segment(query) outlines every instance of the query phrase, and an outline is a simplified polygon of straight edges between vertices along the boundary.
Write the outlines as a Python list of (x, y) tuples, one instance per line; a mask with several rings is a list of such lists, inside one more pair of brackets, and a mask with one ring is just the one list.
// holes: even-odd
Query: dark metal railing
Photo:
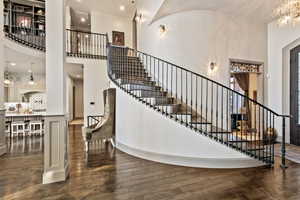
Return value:
[[(275, 120), (279, 117), (283, 118), (283, 122), (288, 116), (281, 116), (265, 106), (252, 99), (233, 90), (228, 87), (201, 75), (156, 57), (133, 49), (114, 46), (109, 46), (108, 51), (108, 74), (111, 80), (119, 87), (123, 90), (155, 110), (160, 112), (164, 115), (173, 119), (185, 126), (194, 130), (221, 143), (261, 161), (271, 166), (274, 164), (274, 146), (277, 136), (275, 128)], [(283, 160), (284, 158), (284, 146), (283, 148)]]
[(102, 115), (97, 115), (93, 116), (88, 116), (87, 119), (87, 127), (91, 127), (97, 125), (99, 123), (101, 123), (104, 116)]
[(86, 58), (102, 59), (106, 59), (106, 48), (107, 40), (106, 42), (107, 35), (105, 34), (93, 33), (67, 29), (66, 32), (66, 51), (69, 57), (70, 56)]
[[(67, 56), (75, 57), (79, 58), (102, 59), (106, 59), (107, 34), (103, 34), (86, 32), (66, 29), (66, 50)], [(12, 26), (5, 26), (4, 30), (5, 32), (5, 36), (15, 41), (24, 45), (38, 50), (45, 51), (46, 49), (45, 44), (45, 40), (46, 36), (44, 31), (38, 29), (34, 29), (26, 27)]]
[(38, 50), (45, 51), (45, 31), (37, 29), (34, 29), (23, 26), (9, 26), (11, 27), (6, 27), (4, 28), (5, 36), (15, 41), (24, 45)]

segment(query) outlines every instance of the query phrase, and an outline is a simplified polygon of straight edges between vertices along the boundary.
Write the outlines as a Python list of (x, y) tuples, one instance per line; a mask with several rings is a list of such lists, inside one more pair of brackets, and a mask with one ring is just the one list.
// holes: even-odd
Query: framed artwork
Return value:
[(112, 31), (112, 41), (113, 45), (122, 46), (126, 45), (125, 44), (125, 36), (124, 32)]

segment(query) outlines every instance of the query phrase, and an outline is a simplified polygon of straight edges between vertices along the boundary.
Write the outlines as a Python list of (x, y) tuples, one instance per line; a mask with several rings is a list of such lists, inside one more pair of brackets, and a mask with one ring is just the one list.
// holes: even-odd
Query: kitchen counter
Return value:
[(24, 113), (5, 113), (5, 116), (8, 117), (32, 117), (43, 116), (47, 113), (43, 112), (37, 112), (35, 113), (30, 113), (32, 114)]

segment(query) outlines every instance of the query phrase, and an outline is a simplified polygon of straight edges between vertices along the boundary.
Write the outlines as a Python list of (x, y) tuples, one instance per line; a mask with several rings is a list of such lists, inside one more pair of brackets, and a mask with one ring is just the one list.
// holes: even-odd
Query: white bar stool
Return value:
[(11, 122), (6, 122), (5, 125), (5, 129), (6, 137), (10, 137), (11, 127)]
[(29, 125), (30, 129), (30, 134), (33, 135), (40, 135), (40, 137), (43, 133), (43, 126), (42, 128), (43, 124), (42, 121), (30, 121)]
[(20, 135), (21, 133), (24, 137), (25, 133), (25, 125), (24, 121), (14, 121), (14, 123), (13, 121), (11, 125), (12, 133), (12, 137), (15, 137)]

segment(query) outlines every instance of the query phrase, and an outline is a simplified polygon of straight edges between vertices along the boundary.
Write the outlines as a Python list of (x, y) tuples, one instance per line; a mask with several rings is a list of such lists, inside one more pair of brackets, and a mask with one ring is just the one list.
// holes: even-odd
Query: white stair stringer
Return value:
[[(116, 125), (116, 144), (118, 149), (131, 155), (145, 159), (163, 163), (183, 166), (207, 168), (244, 168), (261, 166), (265, 165), (263, 162), (250, 157), (232, 148), (218, 142), (177, 122), (169, 117), (161, 114), (161, 112), (156, 111), (142, 102), (137, 100), (113, 83), (112, 84), (113, 87), (117, 88), (117, 92), (116, 105), (118, 109), (116, 111)], [(219, 134), (218, 137), (224, 137)]]

